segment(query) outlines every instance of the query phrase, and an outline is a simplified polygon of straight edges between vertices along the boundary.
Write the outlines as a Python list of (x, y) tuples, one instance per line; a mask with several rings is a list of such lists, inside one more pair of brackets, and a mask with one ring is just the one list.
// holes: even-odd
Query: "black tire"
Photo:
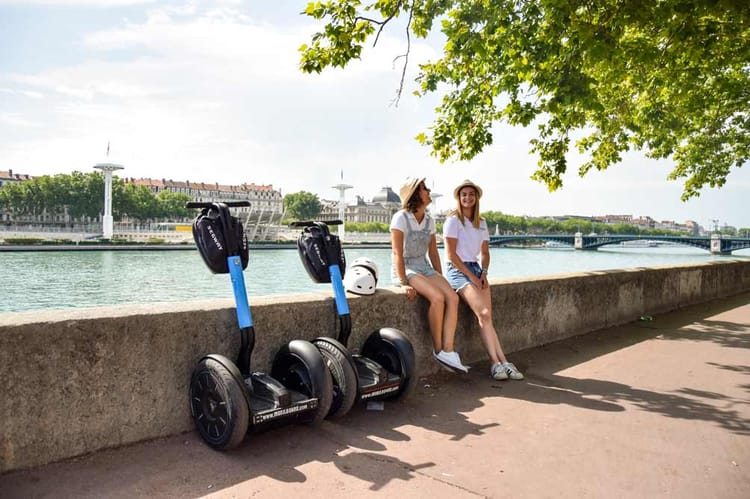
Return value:
[(300, 416), (300, 422), (316, 425), (320, 424), (327, 415), (331, 405), (333, 396), (333, 384), (331, 376), (321, 354), (313, 344), (304, 340), (293, 340), (279, 351), (273, 361), (271, 376), (283, 384), (287, 388), (303, 394), (309, 397), (318, 399), (318, 405), (316, 409)]
[(372, 333), (365, 342), (360, 354), (375, 361), (392, 373), (399, 375), (401, 379), (398, 391), (383, 397), (384, 400), (393, 400), (405, 397), (412, 391), (417, 383), (415, 354), (412, 345), (406, 336), (399, 330), (392, 328), (383, 328)]
[(353, 360), (345, 347), (335, 339), (326, 337), (318, 337), (311, 342), (318, 348), (332, 377), (333, 393), (331, 406), (326, 417), (332, 419), (337, 419), (346, 415), (354, 405), (358, 394), (358, 380)]
[(221, 361), (214, 357), (204, 357), (193, 370), (189, 392), (191, 413), (197, 430), (207, 444), (217, 450), (229, 450), (239, 445), (243, 440), (247, 432), (249, 423), (249, 408), (244, 387), (227, 366), (233, 364), (227, 358)]

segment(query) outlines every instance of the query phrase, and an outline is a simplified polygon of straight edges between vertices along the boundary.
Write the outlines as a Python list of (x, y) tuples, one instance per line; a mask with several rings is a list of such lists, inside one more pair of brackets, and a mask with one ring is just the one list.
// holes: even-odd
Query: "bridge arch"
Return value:
[(712, 253), (729, 254), (737, 250), (750, 248), (750, 238), (695, 236), (664, 236), (624, 235), (580, 235), (581, 245), (576, 247), (576, 235), (570, 234), (515, 234), (513, 235), (502, 235), (490, 236), (489, 245), (494, 246), (502, 246), (510, 243), (534, 240), (545, 241), (555, 241), (578, 249), (593, 250), (603, 246), (617, 244), (629, 241), (659, 241), (694, 247), (706, 250)]

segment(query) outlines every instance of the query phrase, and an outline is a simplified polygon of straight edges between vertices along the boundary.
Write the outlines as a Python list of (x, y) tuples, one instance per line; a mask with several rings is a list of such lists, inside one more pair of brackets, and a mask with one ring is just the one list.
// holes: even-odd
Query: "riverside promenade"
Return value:
[(370, 410), (361, 404), (340, 422), (324, 422), (320, 429), (292, 426), (250, 436), (232, 453), (217, 453), (206, 447), (195, 432), (95, 453), (71, 460), (0, 475), (1, 498), (124, 498), (367, 497), (620, 498), (750, 498), (750, 292), (732, 297), (519, 352), (509, 356), (526, 373), (526, 381), (492, 382), (485, 363), (476, 363), (468, 376), (441, 374), (421, 379), (414, 394), (403, 402), (385, 404), (383, 410)]

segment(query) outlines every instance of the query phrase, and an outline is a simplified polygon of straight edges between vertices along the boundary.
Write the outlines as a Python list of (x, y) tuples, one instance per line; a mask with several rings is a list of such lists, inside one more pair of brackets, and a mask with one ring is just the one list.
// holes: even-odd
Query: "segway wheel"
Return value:
[(218, 450), (229, 450), (239, 445), (243, 440), (247, 432), (249, 423), (249, 407), (240, 382), (230, 373), (229, 369), (213, 358), (203, 358), (193, 370), (189, 392), (192, 417), (201, 436), (208, 445)]
[(391, 373), (398, 375), (401, 379), (399, 386), (399, 390), (388, 395), (383, 398), (393, 400), (407, 396), (415, 387), (417, 380), (414, 350), (408, 339), (402, 332), (392, 328), (383, 328), (372, 333), (365, 342), (360, 354), (377, 362)]
[(331, 376), (320, 352), (312, 343), (302, 340), (293, 340), (279, 351), (274, 359), (271, 372), (272, 377), (280, 382), (287, 388), (298, 392), (309, 397), (318, 399), (318, 405), (316, 409), (303, 414), (300, 418), (300, 422), (316, 425), (320, 424), (327, 415), (331, 405), (333, 396), (333, 385)]
[(355, 403), (358, 391), (358, 380), (353, 361), (344, 346), (339, 342), (331, 338), (321, 337), (311, 341), (318, 349), (323, 357), (332, 378), (333, 388), (333, 395), (331, 407), (326, 417), (330, 419), (337, 419), (346, 415)]

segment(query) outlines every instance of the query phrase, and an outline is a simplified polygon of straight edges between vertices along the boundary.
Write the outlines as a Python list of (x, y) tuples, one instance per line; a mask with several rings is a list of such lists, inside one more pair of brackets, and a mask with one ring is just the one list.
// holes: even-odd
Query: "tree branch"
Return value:
[(408, 60), (410, 52), (410, 26), (413, 19), (413, 10), (410, 9), (408, 22), (405, 29), (407, 42), (407, 48), (406, 53), (395, 57), (393, 61), (394, 67), (397, 60), (401, 58), (405, 58), (400, 81), (396, 96), (390, 104), (397, 107), (403, 90), (406, 72), (408, 65)]

